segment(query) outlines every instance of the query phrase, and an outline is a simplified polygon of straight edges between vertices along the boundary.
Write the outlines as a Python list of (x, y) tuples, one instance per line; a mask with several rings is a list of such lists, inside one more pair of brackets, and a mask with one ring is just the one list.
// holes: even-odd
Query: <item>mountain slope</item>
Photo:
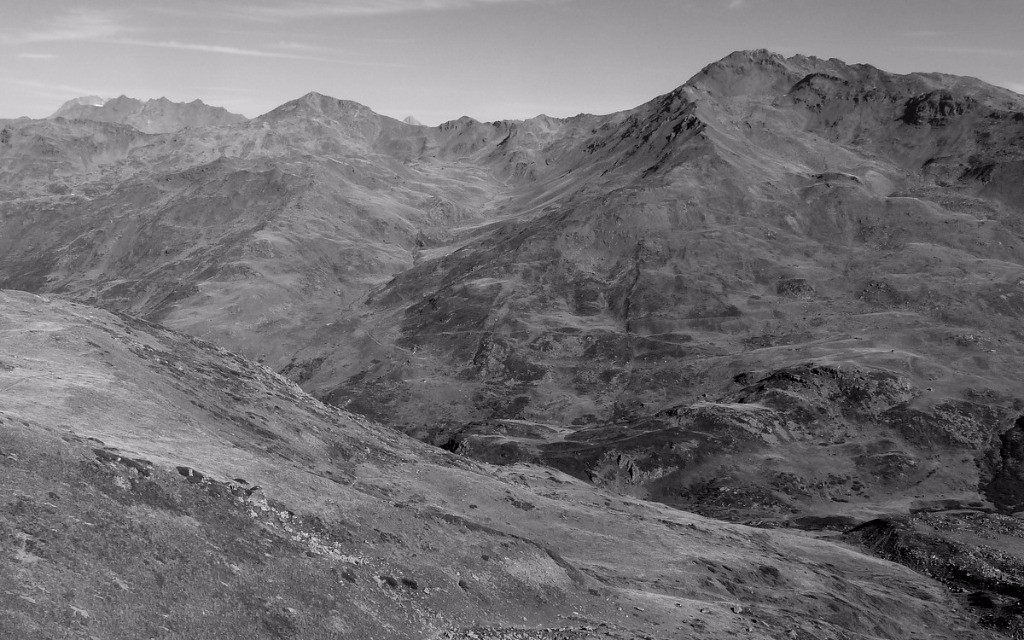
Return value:
[[(550, 214), (506, 223), (455, 252), (416, 264), (373, 296), (375, 341), (397, 346), (332, 389), (359, 359), (326, 357), (306, 387), (325, 390), (327, 400), (403, 425), (426, 439), (487, 460), (541, 460), (586, 479), (719, 516), (783, 521), (806, 514), (860, 518), (946, 500), (973, 507), (988, 505), (989, 459), (1022, 410), (1020, 316), (1024, 277), (1023, 201), (1015, 190), (1024, 120), (1021, 97), (968, 79), (934, 75), (893, 76), (870, 67), (745, 51), (710, 66), (681, 88), (610, 122), (601, 144), (591, 141), (583, 148), (596, 158), (583, 171), (609, 158), (596, 194), (584, 176)], [(312, 364), (353, 338), (343, 325), (299, 356)]]
[(918, 574), (823, 541), (729, 525), (607, 493), (538, 466), (499, 468), (471, 463), (319, 403), (282, 378), (222, 349), (128, 317), (18, 292), (0, 292), (0, 423), (0, 480), (5, 498), (0, 508), (0, 533), (9, 552), (0, 567), (6, 589), (0, 597), (0, 629), (5, 637), (41, 638), (68, 631), (105, 638), (170, 637), (274, 638), (289, 637), (629, 638), (718, 637), (744, 632), (762, 638), (906, 637), (913, 632), (936, 637), (983, 638), (941, 588)]
[(1021, 183), (1024, 108), (1021, 96), (969, 79), (933, 74), (894, 75), (863, 65), (757, 51), (739, 52), (709, 66), (681, 87), (632, 110), (615, 114), (481, 123), (467, 117), (432, 128), (408, 125), (352, 103), (312, 93), (245, 124), (150, 137), (101, 123), (57, 121), (9, 124), (0, 159), (11, 170), (0, 210), (0, 280), (7, 286), (55, 292), (148, 317), (258, 358), (328, 401), (458, 451), (493, 461), (539, 460), (593, 483), (734, 519), (786, 524), (807, 516), (856, 520), (937, 503), (1013, 511), (1017, 503), (990, 489), (1003, 463), (1001, 439), (1021, 414), (1024, 241)]

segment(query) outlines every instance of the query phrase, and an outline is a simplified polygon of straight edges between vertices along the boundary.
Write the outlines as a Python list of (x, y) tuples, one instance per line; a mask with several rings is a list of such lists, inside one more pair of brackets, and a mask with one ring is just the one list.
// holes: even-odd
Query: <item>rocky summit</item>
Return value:
[(0, 624), (13, 637), (48, 637), (70, 625), (96, 637), (280, 637), (707, 638), (986, 637), (1022, 634), (1024, 450), (1024, 96), (968, 78), (931, 73), (896, 75), (873, 67), (758, 50), (732, 53), (665, 95), (617, 114), (486, 122), (465, 117), (434, 127), (383, 117), (361, 104), (312, 93), (250, 120), (202, 104), (89, 98), (68, 103), (49, 119), (0, 122), (0, 289), (0, 332), (0, 450), (8, 498), (0, 519), (9, 550)]

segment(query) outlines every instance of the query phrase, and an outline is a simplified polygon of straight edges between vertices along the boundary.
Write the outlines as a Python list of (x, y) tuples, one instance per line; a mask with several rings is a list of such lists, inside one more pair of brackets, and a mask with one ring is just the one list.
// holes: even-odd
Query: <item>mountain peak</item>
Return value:
[(898, 74), (885, 71), (868, 64), (850, 64), (836, 58), (825, 59), (803, 55), (786, 56), (764, 49), (736, 51), (708, 65), (679, 89), (691, 87), (721, 98), (784, 95), (809, 83), (819, 85), (818, 90), (825, 90), (822, 83), (838, 83), (861, 87), (865, 91), (884, 91), (894, 99), (906, 100), (914, 95), (924, 99), (934, 91), (947, 91), (964, 100), (968, 97), (980, 103), (1003, 109), (1020, 109), (1021, 103), (1018, 96), (974, 78), (937, 73), (920, 73)]
[(780, 54), (764, 49), (736, 51), (719, 60), (708, 65), (686, 83), (689, 86), (700, 87), (723, 96), (754, 95), (773, 91), (790, 86), (806, 73), (798, 69), (807, 66), (808, 58), (798, 56), (788, 59)]
[(377, 115), (370, 108), (355, 101), (343, 100), (312, 91), (296, 99), (285, 103), (265, 114), (262, 118), (278, 119), (290, 114), (316, 115), (336, 118), (347, 117), (357, 114), (364, 116)]
[(785, 62), (786, 58), (781, 54), (769, 50), (765, 48), (757, 48), (759, 49), (738, 50), (731, 53), (718, 62), (730, 61), (739, 62), (745, 62), (753, 64), (780, 64)]
[(93, 95), (74, 98), (67, 101), (50, 117), (58, 117), (64, 112), (80, 106), (88, 106), (101, 107), (108, 99)]
[(479, 121), (469, 116), (464, 115), (457, 119), (447, 121), (439, 125), (438, 128), (442, 130), (454, 130), (469, 127), (480, 123)]
[(310, 92), (298, 100), (304, 104), (325, 112), (340, 111), (371, 111), (368, 107), (360, 103), (354, 101), (336, 98), (315, 92)]
[(273, 126), (296, 127), (315, 130), (316, 137), (323, 137), (326, 130), (331, 130), (338, 136), (351, 142), (369, 143), (377, 138), (385, 126), (399, 125), (399, 121), (378, 114), (368, 107), (358, 102), (340, 99), (314, 92), (310, 92), (298, 98), (285, 103), (258, 118), (258, 122)]
[(128, 110), (141, 110), (147, 103), (141, 100), (123, 95), (121, 95), (116, 98), (107, 101), (100, 108), (106, 107), (109, 110), (121, 111)]
[(761, 48), (748, 50), (737, 50), (720, 59), (705, 66), (701, 73), (713, 74), (722, 70), (742, 70), (749, 71), (760, 68), (764, 70), (783, 68), (789, 63), (809, 59), (804, 56), (795, 56), (788, 58), (776, 52)]

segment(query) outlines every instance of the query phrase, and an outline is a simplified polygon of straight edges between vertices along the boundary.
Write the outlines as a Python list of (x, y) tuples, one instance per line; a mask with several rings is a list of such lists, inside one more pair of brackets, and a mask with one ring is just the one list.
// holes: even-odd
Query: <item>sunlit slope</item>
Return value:
[(0, 598), (0, 629), (5, 637), (42, 638), (69, 631), (103, 638), (172, 637), (273, 638), (365, 637), (672, 638), (725, 638), (750, 629), (754, 637), (901, 638), (915, 632), (937, 637), (979, 638), (938, 585), (912, 572), (825, 542), (715, 522), (660, 506), (614, 496), (540, 466), (500, 468), (472, 463), (319, 403), (276, 374), (212, 345), (142, 322), (86, 306), (5, 291), (0, 300), (0, 460), (4, 499), (0, 507), (0, 532), (7, 550), (0, 568), (6, 588)]

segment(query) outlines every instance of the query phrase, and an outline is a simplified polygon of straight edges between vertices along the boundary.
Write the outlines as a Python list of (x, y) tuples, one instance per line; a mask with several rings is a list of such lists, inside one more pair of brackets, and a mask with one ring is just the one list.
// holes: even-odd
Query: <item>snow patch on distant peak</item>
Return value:
[(76, 105), (101, 107), (110, 100), (99, 96), (91, 95), (90, 96), (86, 96), (75, 98), (64, 103), (62, 107), (68, 107)]

